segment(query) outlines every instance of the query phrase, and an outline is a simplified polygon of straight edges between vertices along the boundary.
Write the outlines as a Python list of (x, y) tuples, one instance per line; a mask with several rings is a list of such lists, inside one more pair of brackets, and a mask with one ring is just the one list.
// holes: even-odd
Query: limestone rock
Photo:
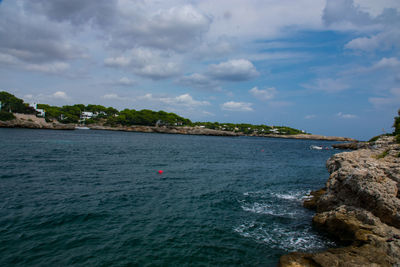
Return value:
[(0, 127), (9, 128), (19, 128), (42, 129), (65, 130), (74, 130), (75, 126), (71, 124), (62, 124), (58, 122), (46, 122), (44, 118), (39, 118), (34, 115), (25, 114), (21, 114), (15, 113), (14, 115), (16, 118), (12, 120), (8, 121), (0, 121)]
[(330, 175), (325, 188), (311, 193), (311, 199), (305, 200), (304, 207), (316, 208), (317, 212), (313, 219), (313, 225), (326, 232), (334, 238), (347, 243), (347, 247), (329, 249), (325, 251), (313, 253), (292, 253), (282, 256), (279, 263), (280, 266), (400, 266), (400, 199), (399, 195), (400, 179), (400, 145), (395, 143), (393, 137), (382, 137), (369, 147), (350, 152), (346, 152), (334, 155), (326, 162)]

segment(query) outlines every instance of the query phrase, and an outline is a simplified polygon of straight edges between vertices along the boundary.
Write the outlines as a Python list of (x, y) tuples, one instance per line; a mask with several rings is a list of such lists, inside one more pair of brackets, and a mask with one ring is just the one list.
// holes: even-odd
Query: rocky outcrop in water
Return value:
[(371, 144), (367, 142), (348, 142), (350, 143), (345, 143), (333, 144), (332, 147), (336, 149), (342, 149), (355, 150), (363, 148), (370, 148), (371, 146)]
[(330, 175), (325, 189), (312, 193), (311, 199), (305, 201), (304, 205), (317, 211), (313, 219), (313, 225), (348, 245), (341, 248), (333, 248), (322, 252), (310, 253), (291, 253), (280, 258), (280, 266), (400, 266), (400, 152), (400, 145), (394, 143), (394, 137), (382, 137), (370, 148), (336, 154), (327, 161), (327, 165)]
[(270, 134), (266, 135), (255, 135), (253, 136), (268, 137), (277, 138), (292, 139), (296, 139), (315, 140), (336, 141), (344, 141), (342, 142), (349, 141), (356, 141), (355, 139), (346, 137), (328, 136), (319, 135), (311, 134), (306, 134), (286, 135), (281, 135), (273, 134)]
[(66, 130), (71, 130), (76, 129), (74, 125), (67, 124), (63, 124), (56, 122), (46, 122), (44, 118), (39, 118), (34, 115), (24, 114), (22, 114), (14, 113), (15, 119), (7, 121), (0, 121), (0, 127), (7, 128), (22, 128), (39, 129), (43, 129)]

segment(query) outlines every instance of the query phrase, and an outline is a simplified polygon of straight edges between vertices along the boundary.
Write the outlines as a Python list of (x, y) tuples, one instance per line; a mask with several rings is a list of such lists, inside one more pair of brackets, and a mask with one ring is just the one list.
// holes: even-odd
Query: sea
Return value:
[(312, 227), (311, 220), (314, 213), (302, 207), (302, 201), (310, 191), (323, 187), (329, 175), (325, 166), (326, 160), (339, 150), (310, 150), (311, 145), (331, 146), (332, 142), (326, 141), (285, 139), (254, 137), (225, 137), (85, 130), (65, 131), (2, 128), (0, 132), (0, 266), (276, 266), (280, 256), (295, 251), (318, 251), (335, 246), (334, 242)]

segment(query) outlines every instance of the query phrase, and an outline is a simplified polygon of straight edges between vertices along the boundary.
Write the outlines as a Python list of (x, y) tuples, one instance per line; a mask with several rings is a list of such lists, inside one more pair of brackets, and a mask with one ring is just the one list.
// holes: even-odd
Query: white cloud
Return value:
[(162, 103), (172, 106), (183, 106), (188, 108), (192, 108), (202, 106), (207, 106), (212, 105), (207, 101), (200, 101), (193, 99), (193, 97), (189, 94), (184, 94), (174, 97), (156, 97), (149, 93), (141, 97), (140, 98), (140, 99), (150, 101)]
[(359, 37), (352, 40), (345, 45), (345, 49), (359, 50), (365, 52), (372, 52), (377, 50), (380, 51), (387, 51), (393, 49), (393, 47), (400, 47), (400, 30), (396, 28), (397, 29), (388, 29), (376, 34), (368, 36)]
[(317, 29), (321, 27), (321, 14), (325, 4), (324, 0), (303, 0), (293, 1), (289, 0), (273, 1), (252, 1), (230, 0), (220, 0), (216, 1), (210, 0), (205, 0), (197, 2), (199, 9), (210, 15), (213, 20), (207, 35), (209, 39), (216, 39), (220, 36), (234, 37), (240, 40), (271, 38), (281, 37), (288, 33), (288, 28), (294, 25), (299, 28)]
[(58, 91), (56, 92), (51, 96), (56, 99), (68, 100), (69, 98), (67, 94), (65, 92), (61, 91)]
[(22, 66), (23, 68), (31, 71), (35, 71), (47, 73), (56, 74), (61, 74), (70, 68), (70, 66), (68, 63), (60, 62), (53, 62), (55, 63), (35, 64), (25, 64)]
[(206, 111), (202, 111), (202, 115), (203, 114), (207, 116), (215, 116), (215, 114), (211, 112)]
[(67, 63), (63, 62), (43, 62), (35, 63), (25, 62), (19, 59), (19, 58), (12, 55), (6, 54), (0, 52), (0, 64), (7, 65), (7, 67), (12, 66), (22, 69), (30, 71), (40, 72), (52, 74), (61, 74), (68, 70), (71, 66)]
[(258, 87), (253, 87), (249, 92), (255, 97), (261, 100), (265, 100), (264, 101), (272, 99), (276, 95), (277, 91), (276, 88), (272, 87), (264, 89), (265, 90), (258, 89)]
[(106, 58), (104, 61), (105, 65), (111, 67), (127, 67), (131, 63), (131, 59), (123, 56), (119, 56), (119, 57)]
[(222, 104), (221, 107), (222, 110), (233, 111), (243, 111), (247, 112), (249, 111), (253, 111), (253, 108), (250, 106), (254, 105), (252, 103), (244, 102), (238, 102), (230, 101)]
[(389, 58), (384, 57), (378, 62), (372, 66), (372, 69), (388, 68), (400, 67), (400, 62), (397, 58), (393, 57)]
[(203, 106), (207, 106), (211, 104), (207, 101), (200, 101), (194, 100), (192, 96), (188, 94), (183, 94), (174, 98), (161, 98), (160, 100), (165, 103), (173, 105), (181, 105), (190, 107)]
[(400, 66), (400, 62), (396, 57), (392, 57), (388, 58), (385, 57), (368, 67), (361, 67), (355, 68), (341, 73), (344, 74), (352, 74), (363, 73), (380, 70), (385, 69), (385, 70), (390, 69), (398, 69)]
[(115, 57), (106, 58), (104, 61), (105, 65), (109, 67), (124, 68), (130, 70), (134, 73), (140, 76), (146, 77), (151, 79), (156, 80), (164, 79), (172, 77), (176, 75), (180, 72), (180, 67), (179, 63), (175, 62), (176, 56), (173, 60), (169, 53), (164, 53), (158, 50), (146, 48), (136, 48), (128, 51), (124, 55)]
[(400, 2), (396, 0), (382, 0), (378, 1), (374, 0), (354, 0), (355, 5), (360, 7), (363, 11), (367, 12), (372, 15), (371, 16), (375, 17), (381, 14), (384, 9), (390, 7), (400, 10)]
[(208, 74), (213, 77), (219, 80), (232, 81), (244, 81), (249, 80), (259, 75), (259, 74), (255, 67), (249, 60), (243, 59), (236, 60), (231, 60), (217, 64), (211, 64), (208, 68)]
[(117, 100), (121, 101), (128, 100), (128, 98), (124, 97), (122, 97), (114, 93), (109, 93), (111, 94), (106, 94), (101, 97), (104, 99), (113, 100)]
[(342, 29), (346, 30), (353, 29), (359, 29), (360, 27), (364, 27), (371, 24), (372, 20), (369, 13), (362, 10), (354, 4), (353, 0), (327, 0), (326, 5), (324, 9), (322, 18), (326, 25), (331, 26), (337, 29)]
[(302, 84), (303, 87), (314, 90), (324, 91), (328, 93), (334, 93), (343, 91), (351, 87), (348, 84), (338, 79), (325, 78), (323, 79), (320, 78), (315, 80), (310, 84)]
[(121, 1), (119, 3), (118, 25), (110, 32), (112, 38), (111, 43), (114, 47), (130, 48), (137, 46), (150, 47), (165, 50), (184, 51), (192, 49), (196, 42), (200, 42), (203, 34), (208, 30), (211, 20), (198, 9), (191, 5), (182, 5), (182, 3), (171, 3), (167, 4), (148, 1), (139, 2)]
[(347, 114), (340, 112), (336, 114), (337, 117), (345, 119), (354, 119), (358, 117), (357, 115), (351, 114)]
[(126, 77), (123, 77), (117, 81), (118, 86), (119, 85), (126, 86), (130, 86), (134, 84), (135, 84), (135, 82)]
[(207, 76), (203, 74), (197, 73), (193, 73), (193, 74), (186, 76), (183, 77), (178, 80), (179, 83), (184, 85), (186, 86), (199, 88), (203, 89), (207, 89), (220, 91), (221, 89), (216, 81)]
[(326, 25), (335, 30), (356, 31), (360, 37), (355, 38), (346, 44), (345, 48), (357, 51), (372, 52), (376, 50), (385, 51), (393, 49), (395, 47), (400, 47), (400, 13), (399, 2), (390, 1), (350, 0), (328, 0), (323, 15), (323, 19)]
[(398, 107), (400, 102), (400, 88), (393, 88), (389, 90), (389, 94), (386, 95), (388, 96), (380, 97), (371, 97), (368, 99), (371, 104), (376, 108), (391, 107), (393, 106)]
[(24, 95), (23, 99), (29, 99), (30, 102), (34, 97), (32, 94), (27, 94), (25, 95)]
[(311, 119), (316, 118), (316, 115), (314, 114), (309, 114), (311, 115), (307, 115), (303, 118), (307, 119)]

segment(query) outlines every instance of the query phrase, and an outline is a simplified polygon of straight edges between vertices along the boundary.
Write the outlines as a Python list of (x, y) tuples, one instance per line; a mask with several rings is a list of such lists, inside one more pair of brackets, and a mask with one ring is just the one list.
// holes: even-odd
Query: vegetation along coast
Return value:
[(99, 105), (88, 105), (78, 104), (70, 106), (57, 107), (44, 104), (28, 104), (13, 95), (3, 91), (0, 94), (1, 107), (0, 112), (0, 127), (65, 130), (74, 130), (76, 126), (84, 126), (93, 130), (107, 130), (174, 134), (197, 135), (228, 136), (252, 136), (278, 138), (342, 141), (356, 141), (351, 138), (309, 134), (304, 131), (285, 126), (256, 125), (244, 123), (239, 124), (229, 123), (207, 122), (193, 122), (176, 114), (162, 111), (143, 110), (139, 111), (126, 109), (119, 111), (111, 107), (106, 107)]

